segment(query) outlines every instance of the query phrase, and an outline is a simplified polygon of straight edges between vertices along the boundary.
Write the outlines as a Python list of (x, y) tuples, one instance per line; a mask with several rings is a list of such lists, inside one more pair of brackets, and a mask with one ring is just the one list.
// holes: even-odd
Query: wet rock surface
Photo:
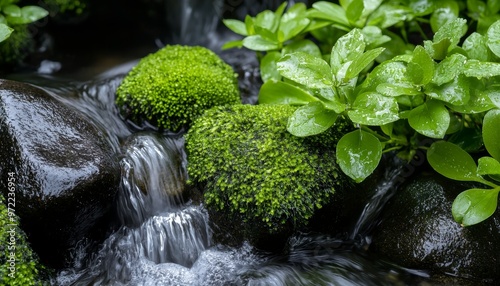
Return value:
[(91, 237), (95, 233), (106, 234), (102, 231), (94, 232), (100, 225), (106, 226), (106, 217), (109, 211), (119, 184), (120, 168), (114, 156), (112, 147), (106, 141), (104, 133), (77, 111), (62, 104), (48, 93), (35, 86), (14, 81), (0, 80), (0, 189), (6, 196), (8, 172), (14, 172), (16, 201), (15, 212), (21, 219), (21, 226), (26, 232), (34, 250), (39, 254), (43, 263), (54, 268), (61, 267), (69, 248), (85, 237)]
[[(437, 275), (447, 274), (467, 279), (451, 285), (494, 285), (500, 281), (500, 266), (498, 262), (500, 250), (500, 214), (498, 210), (494, 215), (482, 223), (464, 228), (454, 221), (451, 212), (451, 208), (454, 198), (461, 192), (472, 187), (470, 183), (452, 181), (434, 173), (421, 173), (396, 194), (387, 206), (381, 223), (374, 234), (373, 239), (372, 249), (402, 266), (410, 268), (428, 270)], [(450, 285), (447, 281), (442, 281), (443, 285)]]

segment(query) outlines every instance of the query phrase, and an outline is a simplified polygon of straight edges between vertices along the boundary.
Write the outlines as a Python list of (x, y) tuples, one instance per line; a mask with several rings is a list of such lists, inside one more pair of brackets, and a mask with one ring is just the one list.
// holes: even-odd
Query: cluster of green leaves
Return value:
[[(435, 147), (456, 144), (465, 154), (484, 151), (483, 140), (499, 140), (492, 128), (483, 128), (487, 118), (492, 122), (499, 122), (500, 88), (498, 81), (500, 74), (500, 24), (497, 13), (500, 8), (498, 1), (386, 1), (354, 0), (336, 4), (322, 1), (314, 3), (309, 10), (299, 4), (292, 6), (285, 14), (283, 5), (274, 13), (266, 11), (253, 18), (248, 16), (243, 24), (233, 20), (226, 20), (225, 24), (234, 31), (246, 36), (240, 43), (243, 47), (266, 53), (261, 59), (261, 74), (264, 82), (259, 95), (259, 104), (286, 104), (299, 106), (288, 120), (287, 129), (291, 134), (302, 137), (320, 134), (331, 128), (339, 117), (346, 117), (358, 128), (340, 138), (336, 149), (337, 161), (343, 172), (357, 182), (361, 182), (375, 170), (384, 152), (398, 151), (397, 155), (410, 161), (418, 149), (428, 149), (424, 142), (445, 141), (448, 145), (431, 144), (429, 156), (436, 158), (445, 157), (455, 152)], [(474, 196), (467, 193), (458, 197), (452, 210), (455, 219), (467, 226), (486, 219), (496, 209), (498, 186), (481, 176), (494, 177), (500, 169), (491, 160), (497, 160), (495, 146), (485, 148), (493, 157), (487, 157), (489, 169), (480, 163), (474, 179), (494, 188), (490, 193)], [(446, 166), (459, 172), (472, 169), (448, 164), (430, 164), (440, 173), (447, 175)], [(409, 44), (408, 35), (416, 31), (422, 38), (421, 44)], [(334, 40), (328, 54), (324, 53), (325, 44), (328, 34)], [(292, 33), (296, 35), (287, 41), (286, 32), (293, 30), (286, 27), (301, 27)], [(315, 38), (319, 46), (307, 39), (309, 35)], [(241, 46), (236, 42), (231, 42), (228, 47)], [(292, 25), (294, 15), (300, 24)], [(468, 27), (467, 19), (458, 15), (470, 15)], [(464, 174), (465, 178), (472, 178), (470, 174)]]
[(139, 123), (143, 120), (147, 120), (151, 123), (161, 128), (176, 132), (187, 125), (209, 108), (220, 105), (241, 103), (237, 77), (231, 66), (224, 62), (218, 55), (206, 48), (198, 46), (168, 45), (158, 51), (143, 58), (125, 77), (118, 88), (116, 102), (126, 116)]
[(334, 159), (335, 154), (332, 148), (341, 136), (350, 128), (350, 124), (340, 124), (319, 136), (303, 138), (294, 136), (286, 130), (287, 119), (297, 108), (286, 105), (239, 105), (211, 108), (196, 120), (189, 130), (186, 137), (186, 148), (189, 159), (188, 170), (190, 183), (203, 184), (205, 202), (209, 207), (242, 215), (244, 221), (257, 224), (264, 223), (268, 226), (270, 231), (275, 231), (286, 224), (302, 227), (315, 211), (329, 201), (336, 188), (346, 187), (348, 183), (346, 176), (342, 175)]
[(20, 0), (0, 0), (0, 42), (8, 39), (13, 31), (14, 31), (16, 26), (20, 26), (29, 24), (41, 19), (47, 16), (48, 12), (44, 9), (38, 6), (31, 5), (20, 7), (16, 4)]

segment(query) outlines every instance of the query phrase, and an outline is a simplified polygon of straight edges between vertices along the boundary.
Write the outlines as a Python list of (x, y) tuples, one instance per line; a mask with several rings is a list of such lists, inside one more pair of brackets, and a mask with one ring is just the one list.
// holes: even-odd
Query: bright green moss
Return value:
[[(30, 248), (24, 232), (18, 226), (19, 221), (17, 216), (9, 216), (9, 212), (6, 206), (6, 201), (0, 192), (0, 285), (22, 286), (33, 285), (48, 285), (48, 281), (42, 281), (40, 277), (41, 272), (46, 272), (45, 268), (39, 264), (37, 257)], [(11, 261), (15, 261), (15, 268), (12, 269)]]
[(175, 131), (188, 124), (205, 110), (218, 105), (241, 103), (238, 86), (237, 77), (231, 67), (210, 50), (203, 47), (174, 45), (164, 47), (158, 51), (143, 58), (127, 75), (117, 90), (117, 105), (127, 107), (129, 115), (135, 121), (145, 119), (159, 127)]
[(0, 64), (16, 65), (22, 62), (26, 57), (28, 55), (33, 52), (34, 48), (34, 42), (32, 39), (29, 31), (27, 25), (16, 25), (11, 27), (14, 30), (8, 39), (0, 43)]
[(204, 200), (209, 207), (242, 214), (248, 222), (265, 222), (272, 231), (287, 222), (297, 226), (304, 225), (317, 209), (329, 201), (336, 188), (348, 183), (336, 164), (334, 152), (337, 140), (347, 131), (347, 124), (341, 124), (318, 136), (302, 138), (291, 135), (286, 129), (287, 119), (294, 111), (294, 107), (283, 105), (234, 105), (210, 109), (201, 117), (196, 120), (186, 136), (186, 145), (188, 156), (188, 171), (191, 184), (201, 184), (204, 188)]

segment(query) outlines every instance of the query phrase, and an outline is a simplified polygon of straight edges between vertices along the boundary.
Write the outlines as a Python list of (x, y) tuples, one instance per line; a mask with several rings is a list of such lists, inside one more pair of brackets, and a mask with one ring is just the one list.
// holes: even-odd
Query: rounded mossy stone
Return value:
[(330, 201), (336, 188), (348, 186), (350, 182), (336, 164), (335, 150), (337, 141), (352, 127), (340, 120), (336, 125), (320, 135), (302, 138), (294, 136), (286, 130), (288, 118), (297, 108), (286, 105), (241, 105), (217, 107), (208, 110), (194, 122), (186, 136), (186, 148), (188, 156), (188, 165), (189, 183), (200, 187), (204, 193), (204, 200), (208, 207), (240, 215), (245, 223), (264, 223), (271, 233), (285, 225), (290, 225), (294, 228), (305, 225), (314, 212)]
[(27, 25), (15, 25), (10, 28), (14, 29), (9, 38), (2, 42), (0, 42), (0, 64), (11, 65), (17, 65), (21, 63), (26, 57), (34, 51), (34, 41), (32, 38)]
[(189, 124), (205, 110), (215, 106), (241, 103), (237, 75), (230, 66), (212, 51), (204, 47), (196, 46), (168, 45), (158, 51), (143, 58), (127, 75), (118, 88), (116, 102), (118, 106), (127, 107), (129, 115), (133, 121), (140, 121), (144, 119), (157, 126), (172, 131), (176, 131)]
[(0, 281), (0, 285), (24, 286), (27, 285), (49, 285), (48, 281), (40, 277), (47, 275), (48, 271), (45, 267), (41, 265), (36, 254), (32, 250), (27, 240), (26, 235), (18, 225), (20, 220), (15, 214), (15, 208), (8, 209), (6, 205), (9, 202), (15, 202), (11, 200), (7, 201), (0, 192)]

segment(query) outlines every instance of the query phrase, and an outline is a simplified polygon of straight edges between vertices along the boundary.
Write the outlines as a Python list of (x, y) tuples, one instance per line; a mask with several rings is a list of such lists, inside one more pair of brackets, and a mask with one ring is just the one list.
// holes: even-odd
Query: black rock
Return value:
[(35, 86), (14, 81), (0, 80), (0, 189), (7, 199), (9, 173), (15, 180), (15, 213), (21, 218), (21, 226), (27, 234), (32, 247), (39, 255), (43, 263), (56, 269), (62, 267), (71, 247), (84, 238), (90, 238), (100, 224), (105, 225), (105, 219), (112, 205), (119, 183), (120, 169), (112, 149), (105, 137), (105, 133), (100, 130), (79, 112), (62, 104), (47, 92)]

